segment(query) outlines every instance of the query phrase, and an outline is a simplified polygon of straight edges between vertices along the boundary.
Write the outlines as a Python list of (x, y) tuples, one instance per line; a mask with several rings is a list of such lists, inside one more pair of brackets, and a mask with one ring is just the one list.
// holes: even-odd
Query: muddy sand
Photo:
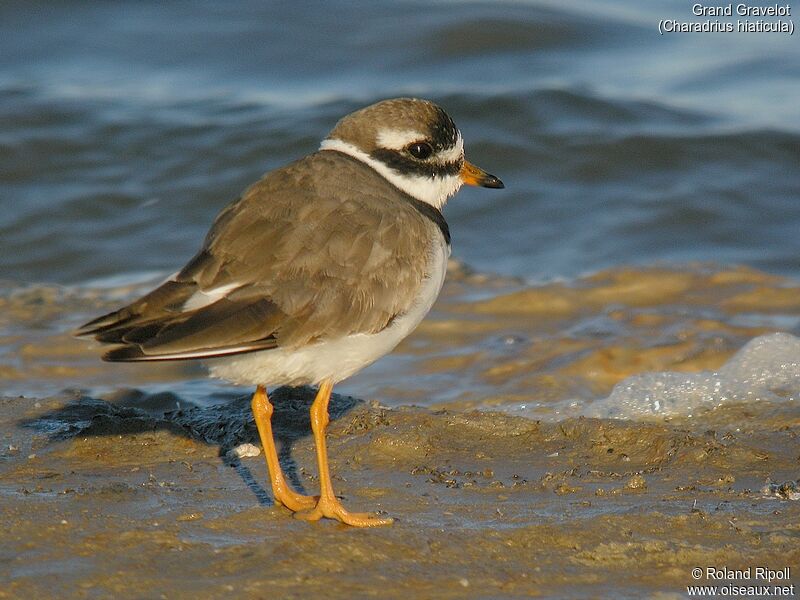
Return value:
[[(748, 585), (795, 585), (800, 567), (800, 503), (795, 483), (800, 475), (800, 403), (790, 394), (746, 402), (717, 402), (678, 414), (640, 419), (591, 418), (568, 414), (606, 396), (622, 378), (647, 370), (696, 371), (717, 369), (752, 337), (780, 329), (796, 332), (800, 298), (797, 283), (747, 270), (698, 269), (611, 271), (575, 282), (532, 286), (456, 274), (431, 319), (400, 349), (389, 370), (371, 376), (389, 381), (365, 397), (335, 396), (328, 443), (336, 491), (351, 510), (381, 510), (397, 519), (392, 527), (359, 531), (330, 521), (306, 523), (272, 504), (262, 455), (238, 458), (230, 451), (244, 443), (259, 444), (245, 392), (231, 388), (214, 402), (194, 405), (176, 392), (153, 392), (149, 384), (198, 377), (193, 368), (133, 369), (97, 364), (97, 349), (70, 339), (67, 330), (87, 314), (119, 302), (119, 294), (46, 289), (8, 292), (2, 298), (2, 371), (8, 391), (0, 401), (0, 598), (162, 598), (217, 597), (270, 598), (340, 597), (457, 598), (467, 597), (684, 598), (690, 585), (717, 583), (705, 575), (706, 568), (752, 569)], [(313, 391), (282, 389), (273, 394), (282, 461), (296, 488), (316, 494), (316, 470), (307, 414)], [(782, 576), (788, 566), (791, 580), (756, 580), (755, 568), (767, 568)], [(49, 383), (104, 391), (41, 393)]]

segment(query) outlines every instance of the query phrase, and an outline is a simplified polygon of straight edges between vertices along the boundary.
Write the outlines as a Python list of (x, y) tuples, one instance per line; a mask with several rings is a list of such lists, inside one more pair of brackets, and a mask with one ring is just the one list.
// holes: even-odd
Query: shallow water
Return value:
[(469, 157), (506, 181), (507, 191), (465, 190), (448, 206), (456, 256), (476, 268), (536, 280), (573, 276), (617, 265), (696, 260), (746, 264), (777, 273), (799, 276), (800, 108), (800, 58), (794, 38), (779, 34), (657, 35), (658, 18), (690, 18), (688, 6), (675, 0), (653, 7), (636, 2), (371, 2), (366, 7), (341, 1), (311, 8), (289, 3), (265, 4), (243, 0), (223, 3), (3, 3), (0, 18), (0, 277), (19, 282), (78, 284), (121, 274), (173, 271), (194, 253), (216, 212), (264, 172), (314, 149), (342, 114), (378, 99), (412, 93), (441, 101), (464, 130)]
[[(529, 285), (512, 279), (476, 274), (453, 262), (441, 297), (428, 319), (391, 354), (336, 387), (337, 391), (392, 407), (410, 404), (456, 410), (481, 409), (550, 421), (581, 416), (645, 419), (701, 415), (719, 406), (740, 402), (797, 404), (800, 394), (796, 379), (800, 325), (800, 282), (744, 268), (730, 269), (699, 265), (676, 268), (635, 268), (610, 270), (569, 282)], [(111, 400), (127, 388), (158, 396), (168, 407), (217, 404), (252, 391), (207, 378), (201, 364), (176, 362), (155, 364), (101, 363), (95, 342), (71, 338), (71, 330), (94, 314), (103, 313), (150, 288), (152, 280), (125, 286), (38, 286), (0, 289), (0, 371), (5, 395), (49, 396), (69, 387)]]

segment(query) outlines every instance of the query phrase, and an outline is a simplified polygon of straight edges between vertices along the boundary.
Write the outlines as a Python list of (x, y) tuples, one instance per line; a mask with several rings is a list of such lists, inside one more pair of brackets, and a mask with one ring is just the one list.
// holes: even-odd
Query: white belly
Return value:
[(377, 334), (359, 334), (293, 349), (279, 348), (206, 360), (211, 375), (237, 384), (274, 386), (285, 385), (315, 385), (329, 378), (335, 383), (345, 379), (391, 351), (414, 330), (430, 310), (440, 291), (445, 277), (450, 250), (443, 238), (437, 235), (437, 241), (431, 251), (430, 276), (424, 281), (416, 301), (408, 312), (394, 320), (390, 326)]

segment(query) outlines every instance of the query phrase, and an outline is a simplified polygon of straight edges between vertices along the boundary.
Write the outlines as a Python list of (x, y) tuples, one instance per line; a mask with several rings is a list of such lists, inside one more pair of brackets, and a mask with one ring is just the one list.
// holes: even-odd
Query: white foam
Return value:
[(800, 398), (800, 338), (786, 333), (774, 333), (752, 339), (718, 371), (691, 373), (663, 372), (639, 374), (628, 378), (616, 385), (608, 397), (589, 405), (585, 411), (586, 416), (606, 418), (637, 419), (667, 416), (693, 416), (700, 410), (712, 409), (728, 403), (767, 400), (775, 402), (796, 401)]

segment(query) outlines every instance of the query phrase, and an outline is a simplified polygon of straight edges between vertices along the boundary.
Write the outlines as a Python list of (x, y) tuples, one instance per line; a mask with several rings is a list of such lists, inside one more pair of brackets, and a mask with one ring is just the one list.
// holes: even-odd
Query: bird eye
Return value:
[(433, 153), (433, 149), (431, 145), (426, 142), (417, 142), (410, 144), (407, 148), (408, 152), (415, 158), (421, 160), (427, 159)]

